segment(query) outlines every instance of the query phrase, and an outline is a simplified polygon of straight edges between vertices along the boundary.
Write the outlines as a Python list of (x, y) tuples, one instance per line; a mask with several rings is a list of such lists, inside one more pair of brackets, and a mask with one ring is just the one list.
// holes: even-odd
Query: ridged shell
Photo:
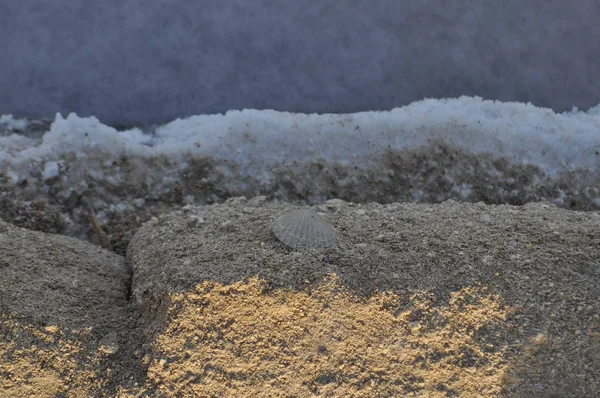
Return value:
[(276, 219), (272, 225), (272, 230), (276, 237), (283, 243), (289, 247), (296, 249), (300, 248), (315, 249), (325, 248), (337, 245), (339, 242), (339, 236), (333, 227), (325, 220), (314, 211), (309, 209), (299, 209), (283, 215)]

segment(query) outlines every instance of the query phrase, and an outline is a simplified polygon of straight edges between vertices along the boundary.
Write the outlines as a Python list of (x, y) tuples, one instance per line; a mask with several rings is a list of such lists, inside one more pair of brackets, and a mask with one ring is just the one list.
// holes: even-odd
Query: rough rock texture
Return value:
[(14, 315), (32, 316), (41, 322), (73, 328), (93, 327), (110, 327), (110, 317), (118, 308), (127, 306), (130, 274), (123, 257), (101, 248), (74, 238), (28, 230), (0, 221), (0, 296), (7, 311)]
[(137, 369), (134, 357), (137, 316), (129, 306), (130, 271), (123, 257), (94, 245), (69, 237), (32, 231), (0, 221), (0, 397), (40, 396), (60, 396), (68, 391), (71, 396), (89, 396), (94, 391), (114, 391), (115, 377), (125, 384)]
[(129, 275), (125, 259), (96, 246), (67, 237), (30, 231), (0, 221), (0, 397), (96, 397), (185, 396), (264, 397), (318, 396), (511, 397), (593, 397), (600, 389), (600, 214), (593, 212), (576, 212), (541, 203), (516, 206), (457, 203), (450, 201), (437, 205), (409, 204), (354, 204), (336, 200), (314, 207), (341, 235), (340, 245), (317, 253), (292, 250), (277, 240), (269, 228), (273, 220), (296, 206), (270, 203), (261, 198), (235, 198), (222, 205), (190, 206), (150, 221), (134, 236), (127, 253), (133, 276), (129, 302)]
[[(344, 238), (341, 245), (320, 254), (296, 252), (279, 243), (268, 228), (275, 218), (293, 207), (236, 197), (225, 204), (202, 207), (190, 206), (146, 223), (132, 239), (127, 253), (133, 269), (133, 299), (140, 304), (151, 354), (150, 377), (166, 391), (206, 394), (258, 393), (250, 387), (271, 388), (279, 394), (322, 394), (345, 395), (363, 390), (363, 394), (399, 394), (409, 392), (431, 396), (593, 396), (600, 388), (600, 214), (564, 210), (548, 204), (529, 204), (521, 207), (461, 204), (451, 201), (438, 205), (399, 204), (379, 205), (356, 205), (334, 200), (318, 208)], [(312, 347), (302, 336), (281, 336), (277, 327), (300, 328), (298, 334), (319, 335), (322, 342), (306, 360), (318, 367), (319, 353), (337, 360), (303, 380), (304, 367), (296, 370), (297, 387), (281, 382), (289, 376), (274, 364), (295, 363)], [(395, 299), (351, 312), (348, 302), (332, 312), (326, 312), (335, 301), (333, 296), (315, 294), (333, 273), (339, 282), (337, 289), (361, 304), (384, 292)], [(371, 337), (391, 315), (399, 323), (389, 331), (406, 328), (406, 335), (382, 336), (345, 353), (338, 345), (360, 340), (359, 325), (372, 325)], [(429, 373), (394, 373), (406, 359), (393, 351), (399, 344), (407, 349), (423, 348), (409, 360), (411, 366)], [(248, 346), (259, 352), (264, 346), (273, 347), (271, 354), (236, 363), (234, 359), (246, 358)], [(311, 304), (296, 305), (301, 291), (321, 303), (316, 311)], [(346, 362), (349, 354), (370, 370), (368, 377)], [(380, 368), (367, 355), (377, 349)], [(422, 340), (407, 342), (412, 333), (421, 333)], [(460, 339), (467, 339), (461, 348), (450, 347)], [(243, 301), (252, 293), (263, 299)], [(254, 275), (264, 282), (254, 289)], [(319, 330), (321, 324), (331, 324), (331, 329)], [(270, 302), (268, 310), (261, 310), (264, 302)], [(282, 316), (272, 321), (273, 312)], [(440, 383), (427, 385), (433, 379)]]

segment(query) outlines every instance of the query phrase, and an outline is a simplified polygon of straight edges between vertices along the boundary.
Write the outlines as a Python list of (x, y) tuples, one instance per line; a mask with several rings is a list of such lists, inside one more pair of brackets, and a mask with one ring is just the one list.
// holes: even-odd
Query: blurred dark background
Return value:
[(350, 2), (327, 0), (279, 1), (275, 0), (80, 0), (0, 1), (0, 114), (12, 113), (16, 116), (53, 117), (56, 112), (76, 112), (81, 116), (95, 115), (104, 123), (122, 126), (155, 124), (195, 114), (220, 112), (240, 108), (272, 109), (299, 112), (348, 112), (391, 109), (420, 99), (477, 95), (487, 99), (528, 102), (562, 112), (574, 106), (585, 109), (600, 103), (600, 2), (596, 0), (483, 0), (475, 1), (453, 0), (357, 0)]

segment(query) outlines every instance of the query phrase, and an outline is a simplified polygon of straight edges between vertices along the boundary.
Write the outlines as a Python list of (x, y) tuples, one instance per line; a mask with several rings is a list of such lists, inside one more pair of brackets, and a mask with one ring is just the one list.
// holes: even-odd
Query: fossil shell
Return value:
[(334, 228), (325, 220), (314, 211), (309, 209), (299, 209), (283, 215), (276, 219), (272, 225), (271, 228), (276, 237), (283, 243), (288, 246), (295, 249), (303, 248), (310, 249), (318, 249), (325, 248), (337, 245), (340, 239)]

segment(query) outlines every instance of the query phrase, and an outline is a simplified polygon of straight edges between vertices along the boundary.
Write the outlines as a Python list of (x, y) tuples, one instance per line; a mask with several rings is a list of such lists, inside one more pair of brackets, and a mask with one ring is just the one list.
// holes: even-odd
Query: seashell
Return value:
[(287, 246), (296, 249), (302, 248), (311, 249), (318, 249), (325, 248), (337, 245), (340, 239), (335, 229), (325, 220), (314, 211), (310, 209), (298, 209), (277, 218), (273, 223), (271, 228), (275, 236), (283, 243)]

